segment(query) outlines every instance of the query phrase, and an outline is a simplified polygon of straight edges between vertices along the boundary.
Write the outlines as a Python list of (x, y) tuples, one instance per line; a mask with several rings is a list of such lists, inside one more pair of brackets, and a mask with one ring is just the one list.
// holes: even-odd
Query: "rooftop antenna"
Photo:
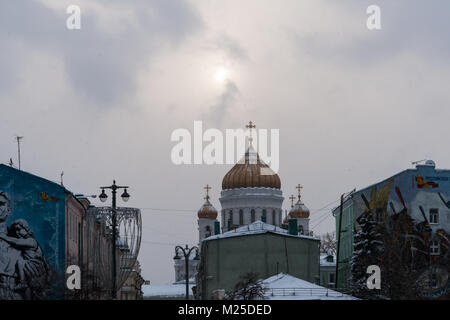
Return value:
[(9, 164), (12, 168), (13, 166), (13, 161), (11, 157), (10, 160)]
[(426, 161), (426, 159), (422, 159), (424, 160), (414, 161), (410, 163), (414, 166), (422, 162)]
[(60, 182), (61, 186), (65, 186), (63, 184), (63, 178), (64, 172), (62, 171), (60, 175)]
[(20, 149), (20, 140), (23, 139), (23, 136), (16, 136), (16, 138), (18, 146), (18, 159), (19, 165), (18, 169), (21, 170), (21, 164)]

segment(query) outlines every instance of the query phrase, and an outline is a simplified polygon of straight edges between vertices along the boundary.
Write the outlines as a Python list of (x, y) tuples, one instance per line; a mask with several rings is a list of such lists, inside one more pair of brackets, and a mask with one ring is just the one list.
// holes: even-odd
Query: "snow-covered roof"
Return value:
[[(141, 289), (143, 293), (143, 296), (147, 298), (151, 297), (170, 298), (181, 297), (185, 296), (186, 285), (184, 284), (159, 285), (155, 285), (151, 284), (152, 285), (142, 285)], [(190, 289), (194, 286), (191, 284), (189, 284), (189, 294), (192, 295), (192, 290)]]
[(280, 273), (269, 278), (263, 281), (263, 286), (266, 291), (265, 295), (267, 299), (272, 300), (357, 300), (357, 298), (320, 286), (298, 278), (292, 276), (288, 274)]
[(320, 266), (336, 266), (336, 257), (337, 256), (333, 255), (333, 262), (331, 262), (327, 261), (327, 257), (330, 255), (321, 255), (320, 258)]
[(320, 241), (318, 239), (310, 236), (300, 235), (292, 235), (288, 233), (288, 230), (269, 224), (265, 223), (261, 221), (256, 221), (248, 225), (242, 226), (230, 231), (221, 234), (215, 235), (209, 237), (204, 239), (203, 241), (213, 240), (217, 239), (233, 237), (249, 235), (268, 233), (274, 233), (279, 234), (285, 236), (295, 237), (308, 239)]

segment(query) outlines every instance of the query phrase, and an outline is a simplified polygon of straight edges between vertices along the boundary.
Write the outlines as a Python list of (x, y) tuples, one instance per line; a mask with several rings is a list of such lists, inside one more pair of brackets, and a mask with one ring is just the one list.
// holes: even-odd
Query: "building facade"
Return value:
[[(427, 266), (422, 270), (422, 288), (422, 297), (435, 298), (448, 296), (450, 289), (449, 275), (450, 271), (449, 253), (450, 215), (450, 170), (436, 169), (435, 161), (429, 160), (422, 164), (418, 164), (414, 169), (408, 169), (375, 184), (357, 191), (346, 198), (343, 205), (342, 225), (339, 229), (340, 206), (333, 210), (333, 214), (336, 218), (336, 225), (337, 235), (341, 232), (341, 240), (339, 244), (338, 287), (343, 288), (347, 286), (349, 277), (354, 246), (354, 235), (360, 228), (358, 217), (367, 213), (371, 214), (379, 225), (385, 225), (389, 217), (396, 217), (402, 214), (412, 221), (409, 234), (400, 234), (399, 237), (414, 237), (424, 246), (420, 249), (413, 243), (409, 248), (410, 254), (414, 259), (421, 258), (426, 261)], [(414, 236), (412, 236), (412, 232), (416, 232)]]
[(320, 258), (320, 285), (324, 287), (331, 288), (335, 288), (336, 280), (336, 257), (333, 255), (322, 255)]
[(312, 237), (293, 234), (289, 234), (287, 230), (259, 221), (257, 221), (249, 225), (240, 227), (222, 234), (209, 237), (202, 242), (202, 249), (201, 260), (198, 271), (196, 292), (199, 299), (212, 299), (213, 293), (218, 290), (231, 290), (244, 274), (250, 272), (256, 272), (261, 279), (283, 272), (316, 284), (319, 280), (319, 246), (320, 240)]
[[(73, 194), (61, 185), (21, 170), (0, 164), (0, 300), (73, 299), (110, 299), (112, 284), (112, 233), (105, 216), (99, 214), (98, 208), (92, 206), (86, 197)], [(81, 289), (69, 290), (66, 285), (67, 276), (66, 271), (69, 266), (79, 266), (81, 274)], [(120, 259), (123, 248), (119, 245), (116, 250), (117, 266), (116, 274), (121, 276)]]

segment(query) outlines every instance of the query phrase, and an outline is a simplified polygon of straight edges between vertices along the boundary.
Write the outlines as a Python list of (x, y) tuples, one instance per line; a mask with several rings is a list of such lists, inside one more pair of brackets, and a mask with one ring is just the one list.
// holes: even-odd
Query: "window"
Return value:
[(433, 240), (432, 242), (431, 240), (430, 247), (430, 251), (431, 255), (439, 255), (440, 253), (440, 246), (439, 241)]
[(303, 227), (301, 224), (298, 228), (298, 232), (301, 234), (303, 234), (304, 230), (303, 231)]
[(255, 222), (255, 211), (253, 208), (251, 211), (251, 221), (252, 223)]
[(245, 224), (243, 222), (243, 212), (241, 209), (239, 212), (239, 224), (241, 225)]
[(267, 214), (265, 209), (263, 209), (262, 212), (262, 217), (265, 217), (261, 219), (263, 222), (267, 222)]
[(330, 273), (329, 276), (329, 285), (334, 285), (335, 283), (335, 275), (334, 273)]
[(429, 219), (431, 224), (438, 224), (439, 222), (439, 213), (437, 208), (431, 208), (429, 211)]
[(276, 225), (276, 213), (274, 209), (272, 212), (272, 224), (275, 225)]
[(211, 230), (210, 226), (206, 226), (205, 229), (205, 236), (206, 238), (211, 236)]
[(233, 224), (233, 212), (231, 209), (229, 212), (229, 218), (230, 224)]

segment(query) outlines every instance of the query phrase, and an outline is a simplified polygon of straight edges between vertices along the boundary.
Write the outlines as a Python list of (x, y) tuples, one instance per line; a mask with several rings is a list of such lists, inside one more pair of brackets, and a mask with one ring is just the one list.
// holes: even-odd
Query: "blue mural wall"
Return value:
[(375, 215), (378, 221), (386, 221), (387, 216), (397, 215), (403, 212), (412, 219), (414, 229), (422, 241), (417, 241), (419, 245), (423, 243), (423, 248), (418, 248), (412, 244), (416, 261), (422, 254), (424, 262), (423, 273), (418, 281), (423, 282), (423, 296), (437, 298), (445, 296), (450, 298), (450, 170), (436, 169), (434, 162), (430, 161), (423, 165), (417, 165), (415, 169), (409, 169), (378, 183), (358, 191), (353, 195), (354, 229), (359, 230), (358, 218), (369, 210)]
[(22, 171), (0, 164), (0, 299), (60, 299), (64, 297), (65, 245), (65, 201), (67, 193), (66, 189), (55, 183)]

